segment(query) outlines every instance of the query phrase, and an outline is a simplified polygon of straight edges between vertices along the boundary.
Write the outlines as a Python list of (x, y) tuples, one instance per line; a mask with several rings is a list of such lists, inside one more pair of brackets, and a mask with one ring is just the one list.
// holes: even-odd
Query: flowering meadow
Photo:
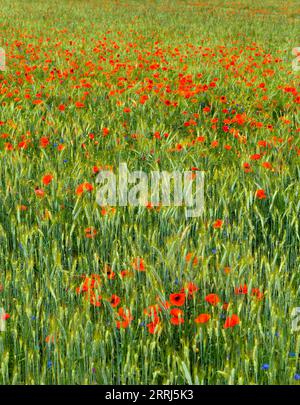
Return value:
[[(299, 69), (291, 67), (298, 56), (291, 51), (300, 45), (300, 6), (298, 0), (139, 0), (106, 1), (102, 0), (0, 0), (0, 46), (5, 53), (5, 69), (0, 70), (0, 300), (2, 328), (0, 332), (0, 384), (300, 384), (300, 331), (292, 327), (293, 314), (300, 305), (300, 114)], [(103, 169), (115, 172), (120, 162), (126, 162), (130, 170), (203, 171), (205, 176), (204, 209), (202, 216), (187, 218), (183, 206), (101, 206), (96, 202), (97, 176)]]

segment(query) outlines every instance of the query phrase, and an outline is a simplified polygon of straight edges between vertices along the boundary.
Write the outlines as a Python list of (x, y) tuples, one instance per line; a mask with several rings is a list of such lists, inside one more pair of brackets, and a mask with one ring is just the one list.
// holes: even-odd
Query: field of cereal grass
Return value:
[[(146, 1), (67, 1), (0, 0), (0, 47), (5, 51), (6, 69), (0, 72), (0, 296), (5, 328), (0, 333), (0, 384), (300, 384), (300, 334), (292, 330), (292, 310), (300, 305), (299, 161), (300, 157), (299, 72), (292, 69), (292, 49), (300, 45), (299, 19), (300, 7), (297, 1), (266, 0)], [(199, 170), (205, 173), (205, 208), (201, 217), (186, 218), (184, 207), (100, 207), (96, 201), (96, 175), (104, 169), (116, 172), (120, 162), (126, 162), (130, 170)]]

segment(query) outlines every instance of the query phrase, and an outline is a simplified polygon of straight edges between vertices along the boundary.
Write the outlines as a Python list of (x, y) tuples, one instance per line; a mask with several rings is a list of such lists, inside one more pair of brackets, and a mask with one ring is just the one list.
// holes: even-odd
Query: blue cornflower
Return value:
[(268, 370), (270, 368), (269, 364), (266, 364), (266, 363), (262, 365), (261, 369), (264, 370)]
[(47, 367), (50, 368), (51, 368), (53, 363), (51, 363), (53, 362), (49, 360), (47, 363)]
[(216, 248), (213, 248), (212, 251), (213, 254), (216, 254), (217, 250)]
[(294, 376), (294, 379), (298, 381), (299, 379), (300, 381), (300, 374), (296, 373)]

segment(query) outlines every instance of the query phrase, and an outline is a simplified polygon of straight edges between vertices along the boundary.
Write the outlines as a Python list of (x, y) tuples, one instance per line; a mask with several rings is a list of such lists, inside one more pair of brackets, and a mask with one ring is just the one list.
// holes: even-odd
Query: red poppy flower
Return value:
[(37, 188), (36, 187), (35, 192), (36, 196), (39, 197), (44, 197), (45, 195), (45, 194), (44, 190)]
[(102, 129), (103, 136), (107, 136), (109, 133), (109, 129), (105, 127)]
[(170, 301), (171, 305), (180, 306), (184, 305), (185, 301), (185, 294), (183, 293), (172, 293), (174, 294), (170, 294)]
[(213, 227), (213, 228), (217, 229), (222, 227), (223, 221), (220, 219), (218, 219), (214, 222)]
[(205, 314), (200, 314), (195, 320), (196, 323), (204, 323), (208, 322), (211, 317), (209, 314), (207, 314), (203, 313)]
[(46, 335), (45, 342), (48, 343), (54, 343), (55, 341), (55, 336), (53, 335), (48, 335), (47, 337)]
[(248, 173), (252, 171), (251, 167), (249, 163), (245, 162), (243, 165), (245, 173)]
[(83, 292), (85, 292), (84, 293), (92, 290), (96, 288), (99, 288), (101, 281), (100, 276), (97, 274), (91, 274), (93, 275), (86, 277), (87, 276), (82, 276), (85, 278), (82, 287), (77, 288), (76, 291), (79, 294)]
[[(186, 256), (185, 260), (186, 260), (187, 263), (191, 261), (192, 255), (192, 254), (190, 251)], [(193, 264), (195, 267), (198, 263), (198, 258), (195, 256), (193, 260)]]
[(263, 162), (262, 165), (263, 167), (269, 170), (273, 169), (272, 168), (272, 166), (270, 162)]
[(83, 108), (84, 106), (85, 105), (81, 102), (76, 102), (75, 104), (76, 108)]
[(93, 228), (93, 227), (89, 227), (85, 229), (85, 236), (88, 238), (93, 238), (95, 237), (97, 233), (96, 229)]
[(89, 299), (91, 304), (96, 307), (100, 307), (101, 305), (102, 296), (100, 295), (96, 296), (96, 294), (92, 291), (90, 291), (89, 294), (86, 295), (86, 299), (90, 298)]
[(184, 319), (180, 317), (172, 317), (170, 320), (170, 322), (174, 325), (179, 325), (183, 323), (184, 323)]
[(140, 272), (146, 271), (145, 268), (145, 264), (143, 259), (141, 258), (135, 258), (133, 262), (133, 268), (138, 271), (142, 271)]
[(26, 141), (22, 141), (18, 143), (18, 148), (21, 149), (26, 149), (27, 147), (28, 146)]
[(230, 328), (235, 326), (239, 324), (240, 322), (240, 320), (238, 316), (234, 314), (230, 317), (227, 317), (225, 321), (224, 328), (227, 329), (225, 328)]
[(85, 185), (84, 186), (85, 190), (90, 191), (94, 190), (93, 189), (93, 185), (87, 182), (83, 184)]
[(44, 185), (48, 185), (53, 179), (53, 175), (49, 174), (48, 174), (44, 176), (43, 175), (42, 181)]
[(42, 148), (46, 148), (48, 145), (50, 143), (48, 138), (47, 137), (43, 137), (41, 138), (40, 139), (40, 145)]
[(161, 310), (157, 304), (153, 305), (151, 305), (147, 308), (144, 309), (144, 314), (150, 317), (151, 316), (155, 318), (158, 316), (158, 312), (161, 311)]
[(259, 300), (260, 300), (264, 297), (264, 293), (263, 293), (258, 289), (260, 288), (252, 288), (251, 295), (255, 297)]
[(124, 278), (130, 275), (132, 273), (130, 271), (126, 270), (122, 270), (121, 273), (120, 272), (122, 278)]
[(104, 271), (106, 274), (108, 279), (114, 279), (116, 274), (112, 271), (111, 267), (107, 265), (104, 266)]
[(122, 318), (121, 322), (119, 319), (116, 323), (116, 325), (118, 329), (123, 328), (127, 328), (130, 324), (133, 319), (133, 318), (129, 309), (126, 309), (121, 307), (118, 311), (118, 316)]
[(159, 330), (158, 324), (159, 326), (160, 322), (160, 321), (158, 317), (155, 317), (153, 321), (147, 324), (147, 326), (149, 333), (154, 334)]
[(163, 301), (159, 298), (161, 297), (157, 297), (156, 299), (161, 307), (166, 310), (167, 309), (171, 308), (170, 307), (170, 302), (168, 301)]
[(256, 197), (261, 200), (262, 199), (266, 199), (267, 197), (264, 190), (262, 189), (258, 189), (256, 192)]
[(235, 288), (235, 294), (238, 295), (244, 295), (248, 294), (248, 289), (246, 284), (243, 285), (245, 286), (240, 285), (240, 286)]
[(75, 193), (80, 196), (84, 191), (88, 191), (89, 192), (93, 190), (93, 185), (87, 182), (81, 184), (76, 188), (76, 192)]
[(184, 288), (181, 289), (180, 293), (183, 293), (187, 292), (190, 297), (194, 295), (194, 293), (198, 291), (200, 289), (192, 282), (190, 282), (186, 284)]
[(119, 304), (121, 300), (120, 301), (120, 297), (116, 296), (118, 295), (113, 294), (110, 299), (110, 303), (112, 307), (117, 307)]
[(12, 151), (13, 149), (13, 145), (9, 142), (7, 142), (3, 145), (5, 145), (5, 150)]
[(172, 308), (174, 309), (171, 309), (170, 313), (172, 316), (170, 320), (170, 322), (174, 325), (178, 325), (184, 323), (183, 315), (183, 311), (177, 308)]
[(205, 297), (205, 301), (214, 306), (216, 306), (220, 301), (220, 299), (218, 295), (216, 294), (209, 294)]
[(170, 310), (170, 314), (175, 317), (178, 317), (182, 315), (183, 314), (183, 310), (182, 310), (178, 308), (173, 308)]

